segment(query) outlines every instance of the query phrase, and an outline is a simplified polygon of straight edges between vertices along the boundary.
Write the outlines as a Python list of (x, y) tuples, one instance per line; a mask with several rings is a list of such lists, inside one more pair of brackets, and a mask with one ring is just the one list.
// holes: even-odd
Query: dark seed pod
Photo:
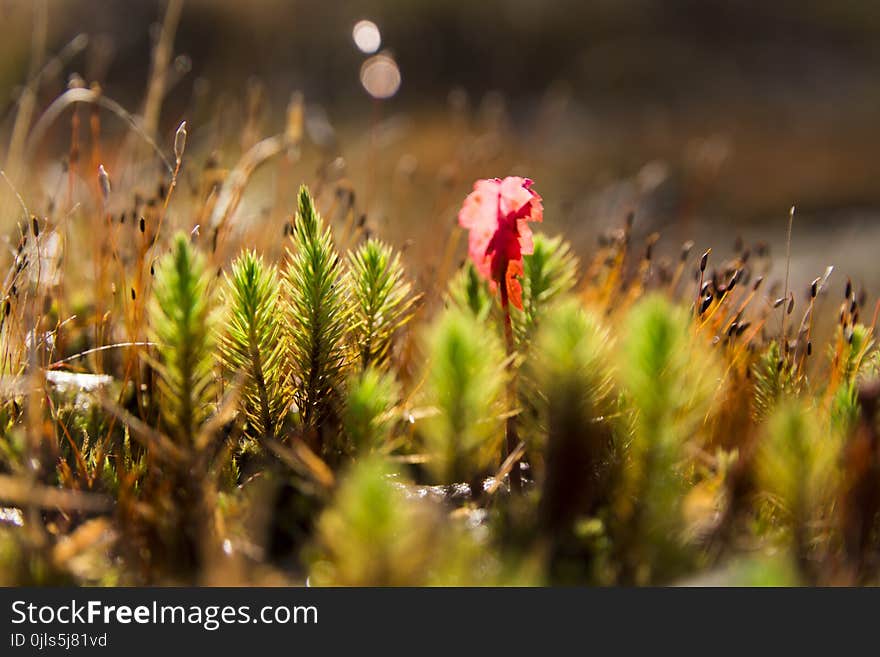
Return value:
[(752, 287), (753, 291), (757, 291), (761, 285), (763, 281), (763, 276), (759, 276), (754, 282), (754, 283)]
[(845, 293), (844, 297), (847, 301), (848, 300), (852, 297), (853, 288), (852, 290), (852, 281), (848, 277), (845, 289)]
[(812, 354), (812, 342), (808, 340), (806, 350), (807, 356), (811, 356)]
[(9, 299), (8, 298), (5, 302), (4, 307), (4, 314), (7, 318), (10, 314), (11, 310), (11, 303)]
[(750, 322), (740, 322), (737, 327), (737, 336), (741, 336), (748, 328), (751, 324)]
[(713, 299), (713, 295), (708, 295), (702, 301), (699, 313), (701, 315), (707, 310), (711, 303)]
[(818, 293), (819, 285), (821, 278), (817, 277), (811, 284), (810, 292), (811, 298), (816, 298)]
[(139, 229), (141, 233), (145, 233), (145, 218), (142, 216), (139, 221)]
[(708, 261), (708, 258), (711, 252), (711, 248), (701, 255), (700, 264), (700, 271), (705, 272)]
[(790, 293), (790, 296), (788, 306), (786, 312), (790, 315), (793, 311), (795, 302), (793, 293)]
[(130, 293), (131, 291), (131, 296), (132, 300), (135, 300), (136, 298), (136, 293), (134, 288), (131, 288)]
[(730, 279), (727, 285), (727, 293), (733, 290), (740, 277), (741, 270), (737, 270)]
[(37, 217), (32, 215), (32, 229), (34, 237), (37, 238), (39, 237), (39, 223)]
[(773, 304), (773, 309), (777, 308), (785, 302), (785, 298), (784, 297), (780, 297), (775, 300)]

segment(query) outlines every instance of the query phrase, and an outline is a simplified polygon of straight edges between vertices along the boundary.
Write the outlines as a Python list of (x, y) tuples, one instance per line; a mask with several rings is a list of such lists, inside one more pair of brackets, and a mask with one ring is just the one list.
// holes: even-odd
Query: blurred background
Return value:
[[(880, 231), (880, 162), (880, 4), (855, 0), (752, 2), (717, 0), (556, 0), (551, 2), (420, 0), (321, 2), (310, 0), (184, 0), (179, 16), (157, 140), (169, 151), (179, 120), (187, 119), (194, 148), (217, 149), (227, 168), (258, 138), (281, 131), (290, 94), (301, 91), (306, 102), (304, 155), (318, 153), (289, 184), (292, 188), (322, 167), (349, 181), (370, 224), (425, 253), (435, 248), (434, 223), (446, 230), (475, 177), (528, 174), (546, 200), (546, 232), (565, 232), (583, 258), (590, 253), (597, 234), (634, 211), (637, 236), (662, 231), (659, 251), (674, 255), (684, 239), (695, 239), (698, 249), (732, 250), (735, 239), (766, 241), (777, 254), (783, 248), (789, 206), (797, 205), (792, 252), (793, 277), (805, 286), (831, 263), (870, 290), (880, 289), (880, 265), (875, 255)], [(155, 0), (0, 0), (0, 127), (5, 150), (22, 86), (33, 69), (34, 52), (44, 64), (81, 33), (89, 35), (87, 46), (48, 70), (37, 93), (38, 113), (63, 91), (74, 72), (136, 114), (143, 103), (153, 50), (168, 3)], [(66, 152), (70, 128), (61, 122), (41, 141), (39, 155), (50, 159)], [(219, 124), (235, 135), (232, 143), (207, 145)]]

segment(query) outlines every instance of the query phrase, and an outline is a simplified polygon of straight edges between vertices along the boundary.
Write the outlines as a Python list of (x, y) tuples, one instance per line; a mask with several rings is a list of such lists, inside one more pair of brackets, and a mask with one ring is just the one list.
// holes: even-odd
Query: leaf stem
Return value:
[[(506, 281), (502, 281), (499, 286), (501, 291), (501, 303), (504, 316), (504, 328), (507, 357), (507, 364), (510, 374), (507, 386), (508, 408), (509, 412), (515, 407), (517, 400), (517, 389), (515, 365), (513, 361), (513, 356), (515, 351), (512, 324), (509, 309), (508, 291)], [(509, 413), (505, 424), (506, 446), (505, 456), (509, 456), (516, 450), (518, 443), (516, 427), (516, 417)], [(519, 460), (512, 465), (510, 472), (510, 481), (511, 491), (519, 493), (522, 489), (521, 471)]]

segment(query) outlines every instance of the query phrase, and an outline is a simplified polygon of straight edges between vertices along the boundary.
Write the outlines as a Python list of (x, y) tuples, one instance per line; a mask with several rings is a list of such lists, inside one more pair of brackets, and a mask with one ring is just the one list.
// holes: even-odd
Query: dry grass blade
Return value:
[(169, 173), (173, 173), (174, 168), (168, 158), (152, 137), (143, 130), (135, 119), (121, 104), (97, 91), (83, 88), (70, 88), (62, 94), (47, 108), (34, 125), (25, 146), (23, 159), (26, 164), (30, 162), (37, 147), (51, 126), (69, 106), (78, 103), (96, 105), (107, 109), (127, 123), (130, 129), (147, 143), (158, 156)]
[(525, 442), (520, 441), (516, 447), (507, 457), (501, 465), (499, 469), (496, 473), (490, 486), (486, 488), (486, 492), (491, 495), (495, 493), (502, 484), (505, 477), (510, 473), (513, 468), (524, 456), (526, 447)]
[(331, 489), (335, 483), (333, 472), (322, 459), (318, 456), (299, 438), (294, 438), (291, 448), (271, 439), (263, 440), (263, 444), (295, 472), (318, 484), (325, 489)]
[(19, 506), (33, 506), (48, 510), (54, 509), (69, 512), (96, 513), (107, 512), (113, 508), (113, 500), (107, 496), (66, 489), (31, 485), (27, 479), (8, 475), (0, 475), (0, 499), (3, 503)]
[(209, 225), (213, 231), (218, 232), (225, 226), (230, 216), (235, 209), (248, 181), (256, 169), (267, 161), (285, 151), (287, 144), (286, 135), (281, 134), (264, 139), (252, 146), (241, 158), (224, 182), (219, 194), (210, 219)]
[(187, 453), (175, 444), (171, 439), (133, 415), (105, 396), (100, 396), (97, 401), (104, 410), (129, 427), (134, 438), (158, 457), (162, 459), (183, 463), (187, 460)]

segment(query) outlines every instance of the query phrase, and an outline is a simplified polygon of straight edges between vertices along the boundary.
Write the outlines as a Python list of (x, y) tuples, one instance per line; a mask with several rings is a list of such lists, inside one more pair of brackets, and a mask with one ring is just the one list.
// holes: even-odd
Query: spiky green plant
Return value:
[(869, 380), (880, 377), (880, 349), (877, 348), (872, 344), (862, 360), (862, 364), (858, 372), (860, 381)]
[[(571, 254), (569, 245), (559, 237), (549, 238), (540, 232), (533, 235), (534, 252), (524, 257), (524, 275), (522, 281), (523, 312), (512, 313), (511, 318), (518, 350), (525, 360), (526, 370), (530, 368), (535, 357), (541, 359), (541, 349), (532, 349), (541, 318), (547, 315), (552, 315), (551, 306), (571, 291), (575, 284), (577, 272), (577, 259)], [(516, 378), (516, 392), (522, 412), (517, 419), (526, 424), (541, 413), (538, 402), (541, 397), (535, 377)], [(526, 429), (525, 435), (534, 434)], [(534, 459), (536, 452), (528, 458)]]
[(333, 245), (331, 233), (316, 210), (307, 188), (303, 185), (299, 192), (299, 202), (293, 234), (293, 249), (290, 253), (286, 276), (289, 306), (289, 348), (295, 388), (295, 398), (304, 427), (309, 431), (317, 433), (321, 450), (328, 456), (341, 453), (340, 445), (332, 443), (330, 432), (325, 425), (336, 412), (347, 365), (350, 359), (345, 340), (350, 321), (350, 303), (339, 257)]
[(530, 462), (541, 491), (537, 516), (540, 534), (546, 543), (550, 570), (554, 576), (570, 582), (574, 574), (592, 571), (588, 542), (581, 540), (574, 528), (578, 521), (596, 516), (601, 506), (607, 504), (614, 463), (612, 420), (616, 404), (610, 365), (610, 336), (597, 318), (583, 310), (575, 300), (568, 300), (553, 310), (538, 331), (534, 348), (535, 360), (528, 378), (536, 380), (535, 392), (539, 397), (540, 434), (546, 442), (529, 450)]
[(431, 466), (439, 480), (446, 483), (469, 482), (488, 473), (490, 468), (498, 465), (497, 459), (503, 434), (502, 425), (504, 387), (506, 378), (503, 351), (498, 337), (469, 313), (456, 309), (447, 309), (429, 330), (427, 341), (428, 351), (424, 401), (435, 413), (424, 421), (423, 431), (432, 457)]
[(861, 409), (858, 400), (858, 384), (854, 381), (844, 381), (837, 388), (832, 397), (829, 412), (830, 428), (840, 435), (848, 435), (855, 426)]
[(792, 363), (781, 357), (778, 341), (772, 341), (761, 355), (751, 370), (754, 382), (753, 407), (753, 417), (759, 422), (769, 416), (781, 400), (795, 392), (796, 384)]
[(150, 306), (150, 330), (159, 358), (156, 364), (163, 431), (170, 436), (178, 449), (168, 454), (154, 453), (149, 456), (163, 463), (163, 467), (149, 469), (144, 493), (151, 500), (153, 508), (146, 534), (154, 536), (153, 547), (147, 552), (156, 566), (190, 578), (203, 562), (206, 548), (215, 534), (212, 516), (214, 488), (210, 475), (214, 453), (213, 437), (204, 426), (215, 405), (214, 387), (215, 341), (213, 295), (204, 257), (192, 247), (186, 235), (182, 233), (173, 238), (170, 252), (163, 256), (156, 267), (154, 293)]
[(447, 297), (451, 305), (459, 309), (468, 311), (475, 317), (481, 320), (485, 319), (492, 310), (494, 302), (486, 283), (479, 275), (473, 264), (469, 260), (452, 278), (448, 285)]
[(389, 478), (390, 470), (382, 461), (373, 456), (357, 462), (342, 484), (334, 504), (320, 517), (317, 528), (318, 542), (311, 575), (318, 584), (353, 585), (384, 585), (425, 584), (427, 575), (425, 567), (430, 562), (436, 543), (441, 537), (438, 518), (430, 506), (408, 498)]
[(159, 374), (158, 385), (165, 430), (183, 447), (195, 447), (199, 429), (209, 415), (214, 401), (214, 385), (215, 345), (213, 296), (211, 292), (204, 257), (192, 248), (185, 234), (179, 233), (173, 240), (171, 250), (156, 264), (154, 291), (150, 306), (150, 330), (159, 358), (156, 368)]
[(310, 580), (318, 585), (365, 586), (495, 585), (507, 583), (527, 583), (522, 574), (505, 572), (504, 565), (487, 544), (478, 544), (473, 535), (451, 519), (443, 506), (431, 500), (409, 495), (406, 491), (407, 484), (375, 455), (357, 461), (345, 477), (331, 506), (324, 511), (317, 524), (315, 542), (309, 551)]
[[(570, 300), (554, 310), (536, 337), (534, 374), (541, 397), (543, 433), (546, 437), (546, 461), (536, 474), (544, 489), (542, 503), (549, 511), (560, 506), (581, 506), (580, 513), (591, 507), (602, 495), (599, 489), (600, 472), (609, 459), (611, 446), (610, 417), (615, 411), (616, 402), (611, 374), (610, 336), (597, 318), (582, 309), (576, 301)], [(579, 501), (571, 498), (579, 493), (584, 498)]]
[(811, 556), (815, 546), (822, 539), (815, 528), (826, 527), (834, 496), (839, 484), (839, 466), (841, 442), (834, 432), (822, 431), (823, 421), (814, 409), (800, 402), (788, 401), (777, 408), (768, 420), (757, 454), (756, 471), (759, 487), (778, 510), (791, 532), (798, 561), (808, 576), (812, 575)]
[(518, 339), (523, 342), (531, 335), (537, 326), (544, 311), (553, 301), (573, 289), (577, 278), (577, 260), (571, 252), (570, 245), (559, 236), (551, 238), (541, 233), (537, 233), (533, 235), (534, 249), (532, 254), (523, 257), (524, 275), (522, 281), (522, 290), (523, 312), (514, 314), (513, 318)]
[(371, 366), (364, 371), (353, 375), (347, 387), (347, 399), (343, 413), (343, 427), (353, 448), (356, 453), (364, 453), (381, 447), (388, 439), (395, 419), (394, 409), (399, 399), (399, 387), (393, 375)]
[(264, 263), (262, 258), (251, 251), (245, 251), (232, 265), (231, 272), (226, 278), (223, 296), (225, 311), (224, 331), (221, 343), (221, 352), (226, 369), (234, 375), (243, 371), (245, 378), (242, 393), (243, 409), (249, 423), (250, 435), (255, 438), (277, 438), (280, 432), (289, 401), (284, 374), (284, 359), (287, 353), (281, 313), (281, 282), (275, 267)]
[(653, 570), (675, 573), (687, 563), (688, 555), (682, 544), (682, 502), (686, 484), (686, 442), (695, 441), (699, 428), (709, 411), (712, 393), (720, 384), (720, 377), (712, 354), (699, 338), (692, 338), (686, 313), (663, 298), (656, 296), (645, 299), (634, 307), (627, 318), (620, 367), (620, 381), (624, 389), (626, 406), (630, 409), (628, 438), (623, 446), (624, 458), (621, 487), (615, 502), (619, 538), (630, 554), (623, 556), (626, 571), (623, 578), (643, 582), (651, 580)]
[[(846, 437), (854, 428), (861, 412), (861, 407), (858, 400), (858, 389), (860, 385), (877, 378), (880, 373), (880, 350), (876, 349), (872, 337), (872, 329), (861, 324), (856, 324), (850, 328), (851, 336), (844, 344), (839, 366), (840, 380), (832, 396), (830, 409), (831, 429)], [(834, 364), (834, 352), (831, 348), (832, 367)], [(838, 326), (839, 332), (844, 330)]]
[(866, 366), (866, 356), (873, 346), (872, 329), (861, 324), (855, 324), (850, 329), (843, 354), (841, 366), (841, 374), (844, 381), (853, 382), (865, 364)]
[(393, 334), (411, 318), (414, 298), (411, 292), (411, 285), (405, 278), (399, 255), (389, 246), (378, 240), (370, 238), (348, 256), (354, 312), (352, 336), (358, 352), (361, 368), (365, 369), (371, 365), (385, 366)]

